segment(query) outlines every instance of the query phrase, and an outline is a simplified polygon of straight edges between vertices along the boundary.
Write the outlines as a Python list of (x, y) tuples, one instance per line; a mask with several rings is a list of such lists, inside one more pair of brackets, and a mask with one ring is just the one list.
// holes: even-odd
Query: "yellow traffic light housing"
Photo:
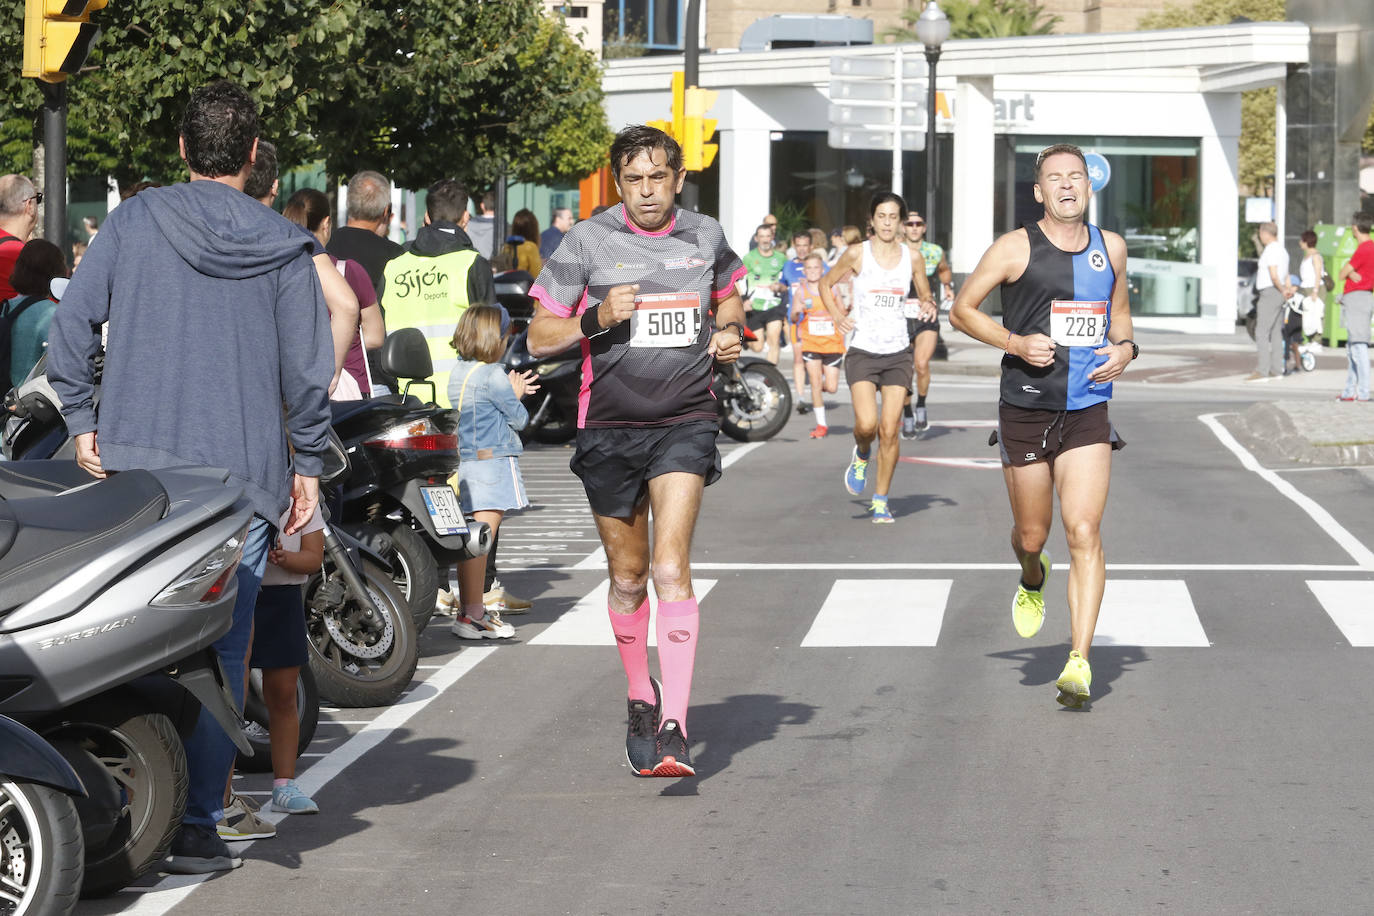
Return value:
[(683, 147), (684, 167), (690, 171), (700, 171), (710, 166), (714, 159), (718, 148), (717, 144), (707, 142), (716, 132), (717, 120), (704, 117), (705, 113), (713, 106), (719, 95), (717, 91), (685, 86), (684, 71), (674, 71), (672, 78), (672, 120), (659, 119), (648, 121), (647, 125), (661, 130), (673, 137)]
[(90, 22), (90, 13), (107, 6), (108, 0), (25, 0), (25, 21), (22, 75), (54, 83), (61, 82), (81, 67), (100, 31), (99, 26)]
[(718, 123), (717, 119), (704, 118), (704, 114), (713, 106), (719, 95), (717, 91), (692, 87), (686, 89), (684, 107), (684, 165), (688, 171), (702, 171), (711, 165), (718, 150), (717, 144), (707, 142), (714, 134)]

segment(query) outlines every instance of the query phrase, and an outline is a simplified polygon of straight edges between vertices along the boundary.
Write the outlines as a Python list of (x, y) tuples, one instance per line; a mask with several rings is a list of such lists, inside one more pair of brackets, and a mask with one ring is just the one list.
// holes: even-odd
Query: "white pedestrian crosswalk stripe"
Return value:
[[(1107, 581), (1093, 642), (1097, 645), (1122, 645), (1148, 647), (1166, 647), (1211, 646), (1184, 580), (1126, 579)], [(1063, 612), (1067, 617), (1067, 607), (1060, 603)]]
[(802, 647), (880, 646), (936, 646), (953, 581), (949, 579), (909, 579), (840, 579), (835, 581), (825, 601), (802, 642)]
[[(615, 641), (608, 617), (609, 579), (602, 581), (592, 592), (580, 599), (574, 607), (560, 616), (553, 624), (528, 642), (535, 645), (615, 646)], [(693, 589), (698, 601), (702, 601), (716, 584), (716, 580), (693, 579)], [(652, 580), (649, 585), (651, 606), (656, 610), (659, 603)], [(649, 646), (656, 646), (656, 626), (650, 625)]]
[(1306, 584), (1316, 597), (1326, 612), (1353, 647), (1363, 647), (1374, 646), (1374, 582), (1354, 580), (1308, 580)]

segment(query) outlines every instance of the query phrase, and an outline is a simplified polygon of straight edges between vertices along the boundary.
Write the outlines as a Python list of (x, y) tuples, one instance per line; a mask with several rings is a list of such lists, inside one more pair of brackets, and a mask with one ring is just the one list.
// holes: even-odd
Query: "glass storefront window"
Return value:
[(998, 185), (996, 227), (999, 234), (1041, 217), (1043, 211), (1032, 195), (1034, 160), (1041, 149), (1054, 143), (1069, 142), (1106, 156), (1112, 169), (1109, 184), (1094, 196), (1094, 211), (1090, 217), (1098, 226), (1120, 233), (1127, 243), (1129, 289), (1133, 314), (1144, 316), (1200, 316), (1202, 267), (1199, 263), (1199, 141), (1195, 138), (1047, 137), (1019, 135), (999, 137)]
[[(834, 228), (851, 224), (864, 230), (873, 194), (891, 189), (892, 159), (891, 151), (830, 148), (825, 131), (787, 131), (771, 143), (771, 164), (770, 207), (798, 215), (807, 226), (815, 226), (828, 233)], [(925, 152), (904, 152), (903, 157), (904, 188), (902, 194), (910, 208), (925, 211)], [(948, 213), (952, 172), (952, 137), (942, 134), (938, 139), (939, 191), (938, 212)], [(948, 227), (936, 225), (932, 236), (936, 242), (947, 243)], [(785, 213), (776, 213), (786, 223)]]

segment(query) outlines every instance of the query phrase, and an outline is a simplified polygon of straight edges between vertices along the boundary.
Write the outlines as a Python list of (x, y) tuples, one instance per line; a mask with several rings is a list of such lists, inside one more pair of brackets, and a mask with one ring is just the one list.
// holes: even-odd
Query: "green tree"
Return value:
[[(945, 0), (940, 5), (950, 22), (952, 39), (1010, 37), (1053, 33), (1055, 26), (1062, 21), (1060, 17), (1046, 13), (1038, 0)], [(900, 13), (906, 25), (883, 30), (882, 37), (898, 42), (917, 42), (915, 24), (921, 13), (922, 8), (911, 8)]]
[[(234, 79), (255, 95), (263, 110), (263, 136), (276, 142), (284, 165), (324, 159), (331, 175), (346, 175), (361, 167), (379, 168), (406, 186), (420, 186), (445, 175), (477, 183), (488, 181), (501, 167), (531, 180), (580, 177), (603, 162), (611, 135), (602, 110), (599, 66), (535, 0), (406, 0), (208, 0), (117, 0), (96, 15), (105, 31), (83, 72), (69, 80), (69, 171), (75, 174), (113, 174), (123, 182), (149, 177), (168, 182), (185, 176), (176, 151), (178, 119), (191, 88), (218, 77)], [(21, 78), (18, 54), (0, 76), (0, 90), (10, 103), (0, 115), (0, 171), (31, 170), (35, 115), (42, 100), (34, 80)], [(12, 4), (0, 18), (0, 41), (21, 48), (23, 4)]]
[[(1268, 187), (1273, 177), (1276, 90), (1271, 87), (1242, 93), (1241, 135), (1239, 141), (1239, 183), (1256, 191)], [(1156, 29), (1227, 24), (1239, 18), (1257, 21), (1282, 21), (1286, 17), (1284, 0), (1197, 0), (1193, 3), (1167, 6), (1158, 12), (1142, 17), (1139, 24), (1140, 29)]]

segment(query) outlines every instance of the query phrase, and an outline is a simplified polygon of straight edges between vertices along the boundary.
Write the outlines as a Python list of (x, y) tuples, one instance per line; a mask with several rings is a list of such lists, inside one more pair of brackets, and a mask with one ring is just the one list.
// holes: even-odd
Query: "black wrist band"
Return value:
[(585, 337), (592, 338), (609, 330), (600, 326), (599, 319), (599, 305), (593, 305), (584, 311), (581, 316), (580, 323), (580, 328)]
[(732, 327), (736, 329), (739, 336), (741, 347), (743, 344), (745, 339), (743, 326), (738, 322), (730, 322), (722, 326), (721, 330)]

